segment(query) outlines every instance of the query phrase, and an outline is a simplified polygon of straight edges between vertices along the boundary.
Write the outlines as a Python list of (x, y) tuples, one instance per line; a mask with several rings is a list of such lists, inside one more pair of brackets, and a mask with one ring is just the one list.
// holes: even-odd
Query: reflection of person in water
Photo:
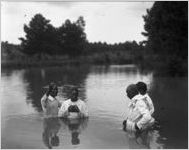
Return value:
[(59, 137), (57, 135), (60, 128), (60, 125), (59, 118), (44, 118), (44, 120), (43, 124), (44, 130), (42, 136), (44, 144), (50, 149), (54, 146), (58, 146), (59, 144)]
[(160, 143), (160, 137), (159, 132), (158, 130), (150, 129), (149, 130), (141, 131), (143, 132), (139, 133), (131, 131), (127, 131), (127, 135), (129, 138), (129, 145), (130, 147), (128, 148), (137, 149), (141, 148), (145, 149), (147, 148), (154, 149), (162, 149), (164, 144)]
[(80, 144), (79, 134), (80, 134), (82, 130), (83, 130), (87, 127), (88, 119), (89, 118), (80, 118), (70, 119), (62, 118), (63, 123), (67, 126), (68, 126), (68, 128), (71, 133), (72, 140), (71, 138), (72, 145), (76, 145)]

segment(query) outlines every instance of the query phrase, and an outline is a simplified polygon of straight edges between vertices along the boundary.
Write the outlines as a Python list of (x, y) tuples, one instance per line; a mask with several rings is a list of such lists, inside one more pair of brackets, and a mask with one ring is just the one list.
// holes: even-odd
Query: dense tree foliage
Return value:
[(81, 54), (83, 48), (86, 41), (86, 35), (84, 32), (85, 22), (83, 18), (84, 17), (79, 17), (77, 21), (72, 23), (70, 20), (66, 20), (65, 22), (61, 27), (57, 28), (53, 27), (54, 26), (50, 24), (50, 20), (48, 20), (40, 14), (36, 14), (31, 20), (28, 25), (24, 25), (24, 31), (26, 34), (25, 38), (20, 38), (22, 47), (23, 47), (23, 52), (29, 55), (32, 55), (37, 54), (40, 56), (46, 54), (54, 55), (61, 54), (68, 54), (69, 56), (73, 56)]
[(84, 48), (86, 41), (86, 35), (84, 31), (85, 23), (83, 17), (79, 17), (77, 21), (72, 23), (69, 19), (66, 20), (64, 24), (60, 27), (58, 29), (59, 41), (60, 45), (63, 50), (63, 53), (61, 54), (68, 54), (70, 56), (74, 56), (81, 55), (84, 49)]
[(58, 53), (56, 52), (60, 49), (57, 46), (57, 42), (56, 29), (50, 24), (50, 20), (48, 20), (45, 18), (40, 14), (36, 14), (29, 23), (29, 25), (24, 25), (24, 31), (26, 34), (25, 38), (21, 38), (19, 39), (23, 42), (21, 44), (23, 48), (23, 52), (29, 55), (38, 54), (39, 54), (39, 56), (46, 53), (47, 54), (51, 54)]
[(2, 60), (8, 59), (12, 59), (23, 56), (24, 55), (21, 51), (21, 46), (19, 45), (17, 45), (9, 43), (7, 41), (5, 42), (1, 42), (1, 56)]
[(143, 35), (147, 36), (147, 40), (146, 47), (149, 51), (148, 52), (154, 55), (159, 62), (161, 60), (164, 64), (162, 65), (167, 65), (169, 71), (174, 72), (178, 70), (181, 71), (187, 72), (188, 52), (188, 2), (180, 2), (176, 1), (174, 2), (170, 2), (166, 1), (168, 2), (155, 2), (152, 8), (147, 10), (147, 14), (143, 17), (145, 22), (145, 24), (144, 28), (146, 32), (143, 33)]

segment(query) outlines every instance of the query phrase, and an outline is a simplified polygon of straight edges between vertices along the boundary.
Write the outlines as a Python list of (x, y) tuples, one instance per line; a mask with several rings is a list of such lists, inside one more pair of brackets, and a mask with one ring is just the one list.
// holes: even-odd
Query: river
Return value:
[[(188, 77), (155, 76), (153, 72), (141, 72), (135, 65), (112, 65), (108, 66), (98, 65), (66, 65), (62, 67), (48, 67), (38, 68), (16, 69), (1, 69), (1, 148), (28, 149), (39, 149), (48, 148), (65, 149), (69, 148), (94, 149), (111, 149), (152, 148), (188, 148)], [(129, 84), (141, 81), (147, 83), (150, 95), (154, 103), (155, 109), (154, 116), (158, 122), (159, 127), (149, 132), (143, 136), (133, 137), (122, 130), (122, 123), (127, 115), (127, 107), (129, 100), (124, 91)], [(79, 97), (87, 103), (90, 115), (88, 120), (77, 121), (73, 123), (60, 119), (45, 120), (41, 109), (40, 100), (45, 91), (45, 87), (52, 81), (58, 82), (59, 88), (58, 98), (62, 101), (66, 100), (69, 96), (69, 88), (76, 85), (79, 89)], [(52, 140), (48, 138), (54, 134), (57, 137)]]

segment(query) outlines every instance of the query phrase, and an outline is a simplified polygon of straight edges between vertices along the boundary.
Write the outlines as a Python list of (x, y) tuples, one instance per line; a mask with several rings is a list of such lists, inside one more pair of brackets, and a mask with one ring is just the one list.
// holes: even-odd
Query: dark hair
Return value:
[(79, 91), (77, 87), (73, 87), (71, 91), (74, 92), (72, 91), (77, 91), (75, 92), (79, 93)]
[(147, 90), (147, 85), (143, 82), (138, 82), (136, 85), (139, 92), (139, 93), (143, 95), (146, 94)]
[(47, 97), (55, 88), (58, 92), (58, 88), (56, 83), (55, 82), (51, 82), (49, 85), (48, 91), (47, 92)]
[(51, 140), (51, 145), (54, 146), (58, 146), (59, 144), (59, 137), (56, 135), (52, 137)]
[(57, 84), (55, 82), (51, 82), (49, 85), (49, 91), (51, 91), (55, 88), (57, 88)]
[(131, 84), (126, 88), (126, 92), (129, 98), (131, 99), (132, 98), (139, 93), (136, 85), (135, 84)]

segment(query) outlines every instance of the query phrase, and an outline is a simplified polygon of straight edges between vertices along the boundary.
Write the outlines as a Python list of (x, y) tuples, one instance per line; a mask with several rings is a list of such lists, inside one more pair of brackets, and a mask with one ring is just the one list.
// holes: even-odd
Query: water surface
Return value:
[[(79, 66), (69, 65), (63, 67), (35, 68), (16, 70), (17, 69), (7, 70), (2, 70), (1, 75), (1, 148), (13, 148), (17, 149), (22, 148), (26, 149), (47, 148), (54, 148), (58, 149), (69, 148), (85, 148), (89, 149), (96, 148), (116, 149), (143, 148), (187, 148), (188, 136), (188, 113), (187, 78), (175, 78), (167, 76), (163, 77), (154, 76), (152, 72), (141, 73), (137, 67), (131, 65), (93, 66)], [(149, 88), (149, 93), (154, 102), (155, 110), (155, 116), (160, 124), (160, 128), (149, 132), (138, 137), (134, 137), (130, 135), (122, 130), (122, 122), (127, 115), (127, 107), (129, 100), (126, 96), (125, 89), (129, 84), (138, 82), (143, 81), (147, 83)], [(88, 120), (77, 120), (71, 122), (57, 118), (53, 119), (44, 119), (40, 103), (40, 99), (45, 91), (45, 87), (52, 81), (56, 81), (59, 85), (59, 93), (58, 97), (61, 101), (66, 100), (69, 96), (69, 88), (73, 86), (78, 86), (80, 92), (79, 97), (87, 103), (89, 110), (90, 116)], [(55, 137), (52, 141), (51, 137)]]

